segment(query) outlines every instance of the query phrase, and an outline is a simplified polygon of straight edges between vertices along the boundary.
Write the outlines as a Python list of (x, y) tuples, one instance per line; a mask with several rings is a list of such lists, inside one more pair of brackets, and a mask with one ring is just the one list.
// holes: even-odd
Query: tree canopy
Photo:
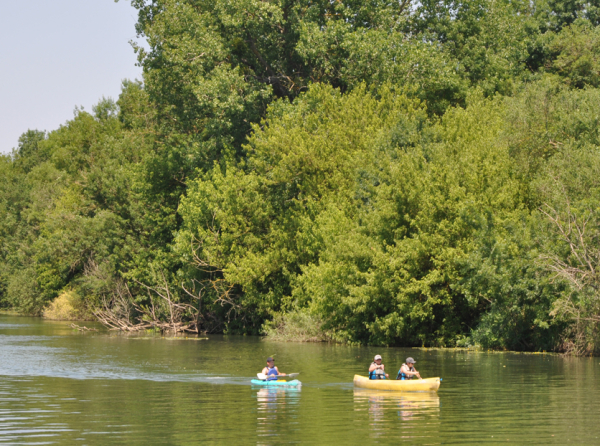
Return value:
[(600, 2), (539, 0), (394, 0), (132, 0), (139, 13), (136, 31), (148, 44), (134, 47), (144, 72), (142, 81), (124, 81), (119, 99), (102, 98), (90, 113), (76, 109), (74, 118), (52, 132), (27, 130), (11, 154), (0, 158), (0, 306), (38, 315), (64, 292), (91, 316), (114, 328), (255, 334), (383, 345), (477, 346), (522, 350), (557, 350), (589, 355), (600, 350), (597, 239), (600, 226), (598, 103), (600, 96)]

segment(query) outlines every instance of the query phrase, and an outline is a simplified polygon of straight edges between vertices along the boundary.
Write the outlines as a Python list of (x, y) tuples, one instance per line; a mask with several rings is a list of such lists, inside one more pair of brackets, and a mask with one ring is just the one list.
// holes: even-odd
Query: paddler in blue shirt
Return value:
[(374, 357), (374, 362), (370, 365), (369, 370), (369, 379), (388, 379), (389, 375), (384, 372), (385, 367), (382, 363), (382, 358), (379, 354)]
[(263, 368), (262, 373), (267, 376), (267, 380), (277, 380), (278, 375), (279, 376), (286, 376), (286, 374), (279, 372), (278, 368), (274, 365), (274, 360), (272, 357), (268, 357), (270, 358), (267, 358), (267, 366)]
[(396, 380), (409, 380), (415, 377), (422, 379), (418, 371), (414, 367), (415, 361), (412, 357), (408, 357), (405, 362), (401, 367), (399, 371)]

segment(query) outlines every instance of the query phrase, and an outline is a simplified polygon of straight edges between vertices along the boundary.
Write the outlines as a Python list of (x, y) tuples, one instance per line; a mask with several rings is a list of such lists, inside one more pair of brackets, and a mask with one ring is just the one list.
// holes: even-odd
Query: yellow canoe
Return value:
[(377, 390), (400, 391), (436, 391), (439, 389), (441, 380), (440, 378), (414, 379), (410, 380), (393, 380), (389, 379), (383, 380), (371, 380), (367, 377), (358, 375), (354, 375), (354, 386), (362, 388)]

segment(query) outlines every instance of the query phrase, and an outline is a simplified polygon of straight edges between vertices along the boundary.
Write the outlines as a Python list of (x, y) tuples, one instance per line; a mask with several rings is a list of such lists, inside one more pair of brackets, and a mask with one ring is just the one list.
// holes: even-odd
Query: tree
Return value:
[(527, 2), (496, 0), (457, 1), (453, 0), (427, 0), (420, 2), (411, 18), (409, 29), (422, 38), (441, 43), (442, 48), (451, 56), (459, 73), (467, 79), (472, 86), (479, 86), (488, 96), (497, 92), (509, 94), (513, 87), (513, 83), (522, 76), (525, 61), (528, 55), (527, 48), (528, 29), (530, 18)]
[(538, 0), (534, 3), (535, 7), (535, 11), (543, 31), (549, 30), (555, 32), (559, 31), (563, 28), (572, 25), (577, 19), (584, 19), (590, 21), (593, 26), (600, 26), (600, 1), (596, 0)]

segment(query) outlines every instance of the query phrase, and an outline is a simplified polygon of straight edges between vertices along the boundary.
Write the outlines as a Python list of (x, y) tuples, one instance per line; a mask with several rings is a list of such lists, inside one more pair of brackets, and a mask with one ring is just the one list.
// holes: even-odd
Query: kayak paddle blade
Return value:
[[(257, 378), (261, 380), (266, 380), (268, 379), (267, 375), (266, 375), (262, 373), (257, 373)], [(288, 377), (293, 378), (299, 375), (299, 373), (292, 373), (290, 374), (284, 375), (281, 377), (285, 378)]]

